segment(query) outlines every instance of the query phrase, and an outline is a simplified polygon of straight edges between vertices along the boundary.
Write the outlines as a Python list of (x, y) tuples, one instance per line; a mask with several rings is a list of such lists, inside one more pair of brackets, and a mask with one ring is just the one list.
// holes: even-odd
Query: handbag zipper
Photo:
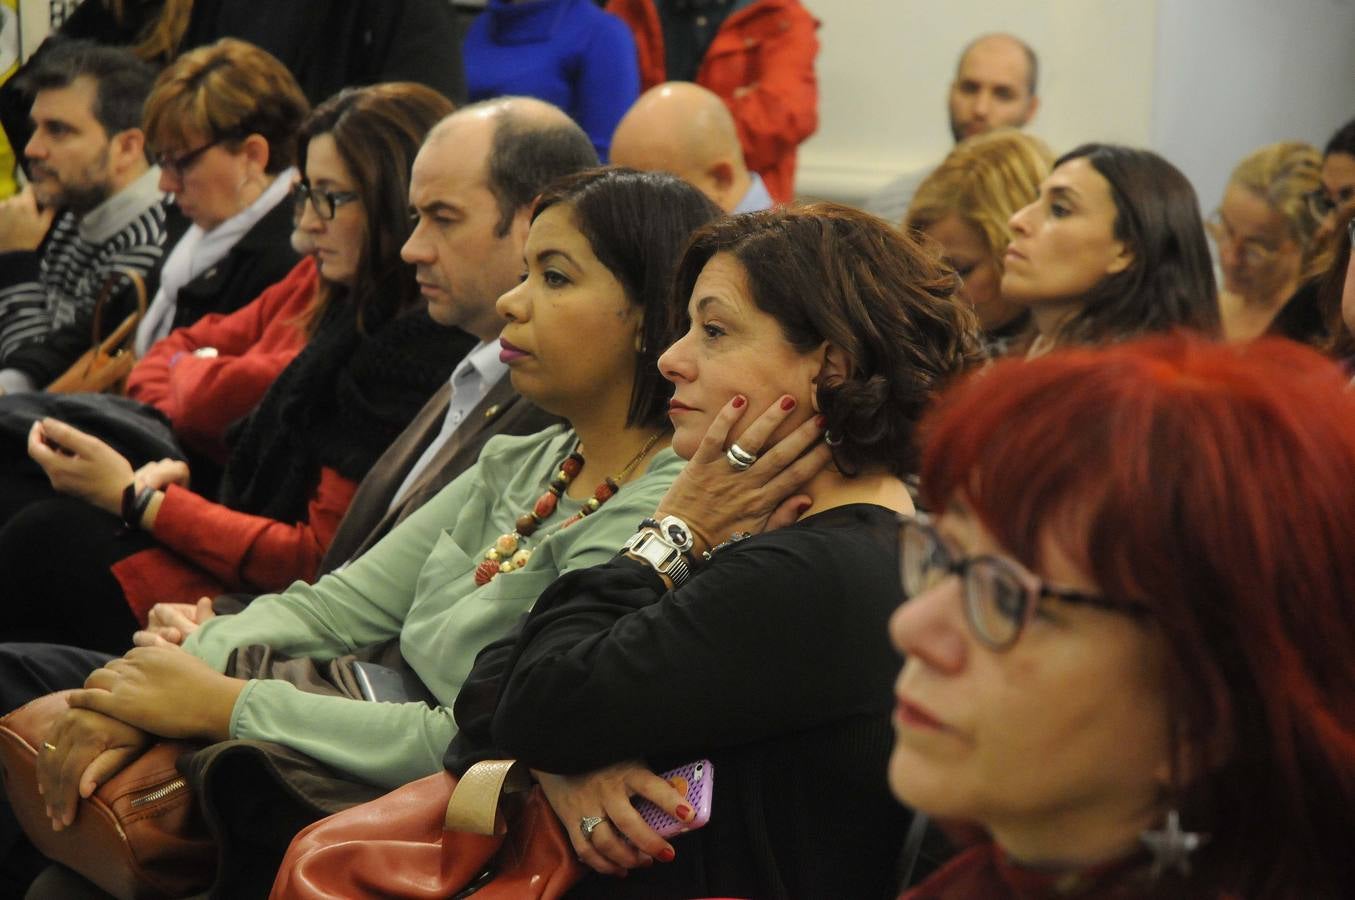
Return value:
[(187, 780), (182, 777), (178, 777), (129, 801), (129, 806), (134, 809), (160, 800), (187, 787)]

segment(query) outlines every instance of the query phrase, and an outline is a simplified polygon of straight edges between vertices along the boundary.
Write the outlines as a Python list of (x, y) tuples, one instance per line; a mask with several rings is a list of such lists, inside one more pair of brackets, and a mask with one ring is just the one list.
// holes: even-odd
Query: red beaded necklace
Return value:
[[(538, 498), (531, 509), (516, 519), (514, 532), (501, 535), (483, 554), (483, 561), (475, 568), (474, 579), (477, 586), (483, 586), (500, 574), (507, 574), (523, 569), (534, 552), (525, 546), (526, 542), (555, 511), (564, 492), (582, 469), (584, 462), (581, 445), (576, 445), (561, 464), (549, 483), (547, 491)], [(554, 534), (595, 511), (620, 490), (621, 484), (664, 432), (660, 431), (652, 436), (617, 476), (607, 476), (577, 511), (541, 540), (542, 545)]]

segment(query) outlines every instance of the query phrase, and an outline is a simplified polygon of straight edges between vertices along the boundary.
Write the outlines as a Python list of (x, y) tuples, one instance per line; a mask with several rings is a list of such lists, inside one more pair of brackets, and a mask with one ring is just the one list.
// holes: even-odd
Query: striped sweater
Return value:
[[(0, 387), (10, 391), (41, 388), (63, 372), (89, 346), (95, 301), (109, 273), (121, 267), (141, 272), (146, 279), (149, 297), (170, 237), (167, 228), (168, 201), (158, 189), (158, 169), (153, 169), (80, 219), (68, 211), (59, 215), (41, 246), (34, 253), (9, 253), (0, 258)], [(110, 328), (133, 309), (134, 294), (124, 288), (103, 327)]]

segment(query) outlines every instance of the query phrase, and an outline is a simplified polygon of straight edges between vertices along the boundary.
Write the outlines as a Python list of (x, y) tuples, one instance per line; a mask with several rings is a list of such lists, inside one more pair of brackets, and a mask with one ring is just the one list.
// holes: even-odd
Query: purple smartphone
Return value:
[(713, 765), (708, 759), (702, 759), (659, 775), (668, 781), (681, 793), (685, 794), (688, 802), (695, 814), (691, 822), (682, 822), (646, 799), (636, 798), (632, 801), (641, 815), (642, 819), (662, 837), (668, 839), (703, 826), (709, 821), (713, 790)]

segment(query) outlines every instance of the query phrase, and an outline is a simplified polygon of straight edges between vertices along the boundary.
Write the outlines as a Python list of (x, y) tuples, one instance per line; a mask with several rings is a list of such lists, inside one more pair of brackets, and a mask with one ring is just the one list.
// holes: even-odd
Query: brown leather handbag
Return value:
[(539, 787), (533, 786), (525, 768), (512, 761), (498, 760), (475, 764), (459, 781), (446, 771), (415, 781), (382, 797), (321, 820), (300, 833), (290, 845), (269, 898), (273, 900), (352, 900), (400, 897), (409, 900), (473, 897), (477, 900), (552, 900), (563, 896), (584, 873), (561, 826)]
[[(127, 377), (136, 361), (133, 345), (136, 330), (147, 309), (146, 287), (142, 275), (134, 269), (117, 268), (109, 273), (97, 298), (94, 310), (91, 348), (83, 353), (64, 373), (47, 386), (46, 390), (53, 393), (100, 392), (121, 393)], [(111, 333), (103, 338), (102, 322), (106, 307), (122, 281), (129, 282), (135, 292), (137, 307)]]
[(0, 718), (0, 762), (11, 807), (29, 840), (47, 857), (72, 869), (108, 893), (125, 900), (190, 896), (205, 889), (213, 879), (217, 852), (196, 810), (188, 784), (175, 767), (179, 756), (196, 748), (178, 741), (161, 741), (98, 788), (90, 798), (80, 800), (74, 824), (58, 832), (54, 832), (37, 789), (36, 759), (55, 722), (66, 712), (68, 690), (41, 697)]

